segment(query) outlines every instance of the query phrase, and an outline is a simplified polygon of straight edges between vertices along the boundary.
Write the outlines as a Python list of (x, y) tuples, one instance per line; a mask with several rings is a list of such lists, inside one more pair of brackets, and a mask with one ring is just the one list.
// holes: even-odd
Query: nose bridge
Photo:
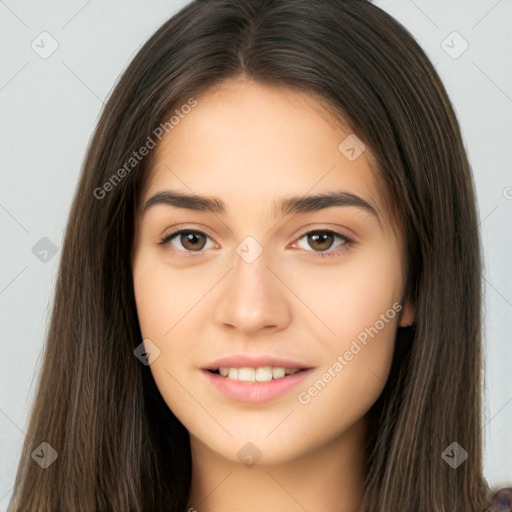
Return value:
[(253, 333), (260, 329), (269, 327), (280, 328), (284, 327), (289, 320), (289, 309), (282, 283), (274, 276), (275, 270), (271, 271), (272, 260), (271, 256), (254, 237), (248, 236), (237, 247), (233, 267), (227, 278), (219, 299), (216, 304), (215, 319), (217, 323), (228, 324), (248, 333)]

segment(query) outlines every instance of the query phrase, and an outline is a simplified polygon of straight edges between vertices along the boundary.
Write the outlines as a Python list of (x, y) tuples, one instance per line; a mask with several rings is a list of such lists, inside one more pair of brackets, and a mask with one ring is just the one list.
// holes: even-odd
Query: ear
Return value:
[(411, 299), (407, 298), (404, 303), (404, 305), (399, 321), (399, 327), (408, 327), (412, 325), (414, 321), (414, 307)]

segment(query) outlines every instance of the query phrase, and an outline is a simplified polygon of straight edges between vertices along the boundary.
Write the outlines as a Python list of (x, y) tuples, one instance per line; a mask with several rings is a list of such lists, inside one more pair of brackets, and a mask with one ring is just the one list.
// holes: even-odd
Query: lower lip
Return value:
[(212, 385), (229, 398), (235, 401), (257, 403), (267, 402), (276, 398), (284, 394), (300, 383), (309, 376), (312, 369), (308, 369), (284, 377), (266, 382), (251, 382), (237, 381), (211, 372), (207, 370), (202, 370)]

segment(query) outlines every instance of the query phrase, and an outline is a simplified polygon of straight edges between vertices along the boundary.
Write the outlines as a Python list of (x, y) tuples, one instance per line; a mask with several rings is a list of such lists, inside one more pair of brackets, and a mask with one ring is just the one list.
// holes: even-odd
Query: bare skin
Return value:
[[(221, 199), (226, 205), (225, 214), (179, 208), (166, 204), (154, 204), (138, 215), (132, 258), (135, 297), (143, 337), (158, 346), (160, 354), (149, 367), (165, 402), (190, 433), (193, 462), (193, 474), (189, 505), (199, 512), (323, 511), (356, 512), (363, 492), (364, 447), (368, 429), (366, 414), (381, 393), (389, 372), (397, 327), (413, 323), (413, 307), (404, 297), (403, 243), (391, 228), (389, 213), (375, 179), (374, 160), (367, 147), (353, 162), (337, 147), (352, 132), (330, 121), (313, 97), (236, 78), (196, 98), (199, 104), (175, 126), (155, 149), (153, 164), (141, 198), (141, 204), (165, 189)], [(300, 384), (272, 399), (257, 403), (232, 400), (210, 383), (205, 369), (217, 358), (234, 354), (276, 356), (312, 368)], [(321, 194), (340, 190), (365, 200), (377, 213), (355, 204), (285, 215), (273, 208), (285, 197)], [(258, 255), (251, 263), (236, 253), (250, 235), (254, 240), (247, 250)], [(196, 240), (179, 235), (160, 243), (174, 228), (196, 232)], [(362, 333), (371, 326), (378, 332), (361, 344)], [(312, 231), (324, 233), (324, 240), (305, 235)], [(325, 385), (310, 391), (320, 379)]]

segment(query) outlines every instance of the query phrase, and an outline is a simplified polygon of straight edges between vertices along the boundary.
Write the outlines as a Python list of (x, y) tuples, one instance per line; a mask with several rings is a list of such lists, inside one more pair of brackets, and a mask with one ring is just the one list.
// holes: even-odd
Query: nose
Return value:
[(261, 331), (276, 331), (284, 329), (288, 326), (291, 320), (291, 312), (290, 297), (292, 293), (287, 287), (287, 278), (279, 268), (272, 268), (264, 250), (254, 261), (247, 260), (237, 254), (234, 259), (234, 266), (224, 279), (222, 284), (217, 291), (214, 315), (214, 322), (223, 328), (227, 326), (234, 328), (246, 335), (256, 335)]

